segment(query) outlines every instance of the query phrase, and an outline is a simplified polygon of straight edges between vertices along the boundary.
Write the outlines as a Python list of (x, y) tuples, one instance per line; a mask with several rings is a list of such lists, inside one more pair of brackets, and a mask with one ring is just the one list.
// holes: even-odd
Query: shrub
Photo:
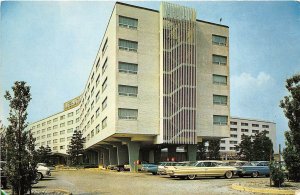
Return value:
[(283, 168), (282, 168), (280, 163), (272, 162), (270, 164), (270, 176), (274, 184), (274, 186), (279, 187), (284, 183), (285, 175)]

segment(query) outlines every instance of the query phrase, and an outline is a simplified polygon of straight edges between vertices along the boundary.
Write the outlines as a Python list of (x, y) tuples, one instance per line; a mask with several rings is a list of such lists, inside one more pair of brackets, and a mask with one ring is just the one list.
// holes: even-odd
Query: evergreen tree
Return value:
[(2, 124), (2, 122), (0, 119), (0, 160), (2, 161), (6, 161), (6, 143), (5, 132), (5, 128)]
[(27, 117), (27, 111), (28, 105), (31, 99), (30, 88), (25, 82), (19, 82), (17, 81), (12, 88), (13, 90), (13, 96), (7, 91), (4, 97), (9, 101), (10, 111), (8, 120), (9, 124), (6, 130), (5, 136), (6, 138), (7, 163), (4, 169), (8, 177), (8, 180), (12, 187), (12, 194), (22, 195), (26, 193), (31, 190), (31, 184), (34, 179), (36, 175), (36, 165), (34, 155), (34, 140), (30, 132), (31, 131), (25, 131), (27, 125), (26, 121)]
[(273, 152), (274, 154), (273, 148), (273, 144), (271, 140), (266, 134), (267, 134), (266, 131), (263, 131), (256, 134), (255, 134), (253, 142), (253, 159), (251, 160), (260, 161), (269, 161), (270, 159), (270, 154), (273, 159)]
[(80, 156), (83, 155), (84, 152), (83, 145), (85, 142), (85, 138), (82, 137), (82, 135), (81, 131), (74, 131), (74, 133), (71, 140), (70, 145), (69, 143), (67, 154), (68, 152), (71, 162), (72, 165), (79, 165), (80, 161), (79, 160)]
[(215, 139), (213, 140), (209, 140), (208, 153), (209, 159), (212, 160), (212, 159), (216, 160), (220, 159), (220, 139)]
[(251, 136), (245, 135), (243, 133), (241, 142), (240, 144), (236, 146), (236, 150), (240, 150), (239, 151), (237, 154), (241, 160), (244, 160), (251, 161), (249, 160), (253, 159), (252, 152), (253, 154), (253, 145), (251, 140)]
[(290, 179), (297, 181), (300, 181), (300, 74), (298, 74), (286, 80), (286, 87), (290, 95), (284, 97), (284, 100), (281, 100), (280, 107), (284, 109), (284, 113), (288, 120), (289, 131), (285, 132), (286, 143), (286, 147), (283, 151), (283, 155), (289, 174)]
[(198, 148), (197, 155), (197, 160), (205, 160), (206, 158), (206, 150), (205, 145), (206, 141), (203, 140), (202, 142), (197, 145), (197, 150)]
[(46, 163), (49, 164), (50, 162), (51, 155), (52, 153), (51, 148), (47, 145), (46, 147), (42, 146), (37, 150), (37, 156), (38, 162), (42, 163)]

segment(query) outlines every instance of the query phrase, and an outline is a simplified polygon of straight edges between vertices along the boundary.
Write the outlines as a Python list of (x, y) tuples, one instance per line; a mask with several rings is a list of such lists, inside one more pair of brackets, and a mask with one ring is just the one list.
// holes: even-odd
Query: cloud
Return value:
[(231, 85), (232, 89), (238, 89), (240, 90), (249, 88), (263, 88), (271, 85), (274, 83), (274, 79), (268, 74), (264, 72), (259, 72), (257, 76), (256, 77), (251, 75), (252, 74), (246, 73), (245, 72), (237, 76), (235, 75), (234, 74), (231, 78)]

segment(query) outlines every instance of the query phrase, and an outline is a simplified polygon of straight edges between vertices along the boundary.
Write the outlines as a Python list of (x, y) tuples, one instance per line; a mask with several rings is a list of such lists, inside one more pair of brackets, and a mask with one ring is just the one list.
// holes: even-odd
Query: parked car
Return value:
[(116, 165), (114, 168), (114, 170), (117, 170), (118, 172), (125, 171), (130, 171), (130, 165), (129, 164), (126, 164), (122, 165)]
[(3, 169), (4, 165), (5, 167), (6, 161), (0, 161), (0, 166), (1, 180), (1, 189), (6, 189), (7, 187), (7, 182), (8, 184), (7, 180), (7, 177), (5, 171)]
[(236, 174), (237, 169), (235, 167), (229, 166), (224, 166), (218, 161), (198, 161), (192, 166), (183, 166), (179, 168), (175, 166), (175, 169), (171, 171), (170, 176), (176, 176), (182, 179), (186, 178), (191, 180), (196, 178), (197, 177), (215, 177), (220, 178), (218, 177), (232, 178), (233, 175)]
[(37, 167), (37, 178), (35, 179), (40, 180), (44, 179), (43, 178), (51, 176), (51, 172), (49, 168), (39, 164)]
[(185, 162), (162, 162), (159, 166), (158, 164), (158, 169), (157, 173), (161, 175), (166, 175), (167, 173), (167, 169), (168, 169), (175, 166), (182, 166), (186, 164)]
[(151, 163), (142, 163), (141, 171), (151, 172), (151, 173), (155, 175), (156, 174), (157, 174), (158, 165)]
[(113, 170), (114, 170), (117, 165), (108, 165), (106, 168), (106, 169)]
[(51, 171), (55, 170), (55, 166), (48, 165), (47, 163), (37, 163), (37, 166), (41, 166), (39, 165), (46, 167), (48, 167), (50, 170)]
[(198, 162), (196, 161), (183, 161), (185, 162), (180, 162), (174, 166), (166, 166), (165, 168), (166, 174), (167, 174), (171, 177), (173, 178), (178, 176), (170, 175), (170, 174), (172, 171), (178, 169), (183, 168), (187, 166), (196, 166), (194, 165)]
[(264, 175), (267, 177), (271, 176), (270, 175), (269, 162), (267, 161), (253, 161), (246, 163), (242, 166), (239, 166), (238, 169), (237, 174), (239, 177), (250, 176), (255, 178), (259, 176)]

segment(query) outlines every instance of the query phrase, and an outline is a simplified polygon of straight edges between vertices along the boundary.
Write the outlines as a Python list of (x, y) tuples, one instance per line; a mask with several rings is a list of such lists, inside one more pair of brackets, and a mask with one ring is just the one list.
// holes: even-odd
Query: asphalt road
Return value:
[(89, 170), (59, 171), (52, 172), (52, 177), (44, 179), (34, 186), (34, 189), (38, 190), (55, 189), (62, 189), (67, 190), (76, 195), (80, 195), (113, 194), (120, 194), (125, 195), (135, 194), (133, 195), (142, 194), (186, 194), (232, 195), (245, 194), (253, 194), (251, 193), (241, 192), (231, 189), (230, 187), (232, 183), (257, 182), (266, 182), (267, 178), (240, 178), (226, 179), (204, 178), (193, 180), (183, 180), (170, 178), (167, 176), (155, 176), (148, 173), (139, 173), (119, 172), (93, 169), (95, 170), (87, 169)]

